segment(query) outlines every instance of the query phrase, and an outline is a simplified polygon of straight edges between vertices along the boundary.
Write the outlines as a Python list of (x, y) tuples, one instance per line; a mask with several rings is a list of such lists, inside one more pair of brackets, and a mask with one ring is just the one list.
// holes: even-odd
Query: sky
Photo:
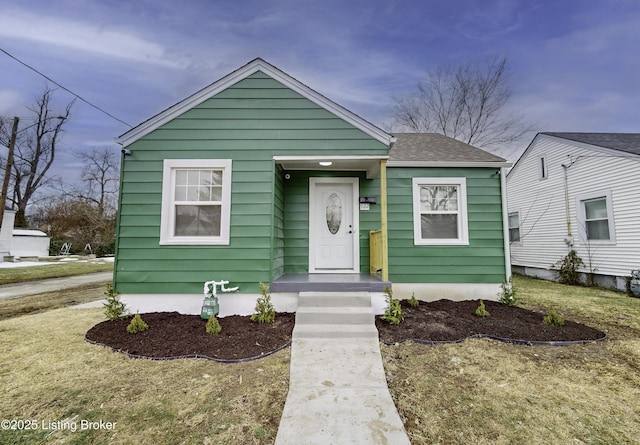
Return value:
[[(113, 140), (121, 134), (250, 61), (258, 56), (380, 128), (389, 129), (394, 98), (415, 92), (418, 81), (438, 67), (463, 64), (484, 58), (507, 57), (513, 94), (508, 110), (521, 113), (534, 129), (515, 144), (499, 149), (496, 153), (514, 162), (538, 131), (593, 132), (640, 132), (640, 0), (299, 0), (44, 0), (0, 1), (0, 47), (117, 119), (113, 118), (82, 101), (74, 103), (54, 172), (69, 178), (78, 177), (81, 167), (71, 151), (107, 146), (120, 150)], [(28, 108), (47, 85), (43, 77), (0, 52), (0, 117), (22, 117), (21, 126), (30, 125)], [(75, 96), (59, 88), (53, 97), (59, 111)]]

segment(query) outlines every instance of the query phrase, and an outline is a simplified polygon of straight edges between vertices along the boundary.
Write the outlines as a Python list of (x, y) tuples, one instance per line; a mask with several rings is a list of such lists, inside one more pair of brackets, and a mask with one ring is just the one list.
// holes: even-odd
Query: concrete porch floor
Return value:
[(363, 291), (374, 292), (382, 292), (386, 286), (391, 286), (391, 282), (383, 281), (377, 277), (367, 274), (353, 274), (285, 274), (270, 283), (270, 289), (271, 292), (353, 292)]

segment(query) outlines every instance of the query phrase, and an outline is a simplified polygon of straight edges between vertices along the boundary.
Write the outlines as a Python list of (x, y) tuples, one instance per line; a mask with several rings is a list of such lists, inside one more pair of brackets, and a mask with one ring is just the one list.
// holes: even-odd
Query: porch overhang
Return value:
[(388, 160), (389, 156), (273, 156), (274, 161), (286, 171), (306, 170), (323, 171), (362, 171), (366, 172), (366, 178), (370, 179), (378, 177), (380, 173), (380, 161), (384, 160)]

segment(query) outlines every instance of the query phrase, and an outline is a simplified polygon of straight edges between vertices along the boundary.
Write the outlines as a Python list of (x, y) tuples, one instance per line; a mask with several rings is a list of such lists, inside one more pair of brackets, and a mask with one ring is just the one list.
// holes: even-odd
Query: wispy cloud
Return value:
[(168, 56), (166, 48), (155, 42), (146, 40), (127, 29), (120, 28), (102, 23), (88, 21), (84, 22), (46, 14), (37, 14), (21, 11), (5, 11), (0, 16), (0, 37), (22, 41), (35, 42), (41, 45), (57, 47), (71, 55), (78, 51), (95, 56), (105, 57), (113, 59), (120, 59), (170, 67), (181, 67), (183, 64)]

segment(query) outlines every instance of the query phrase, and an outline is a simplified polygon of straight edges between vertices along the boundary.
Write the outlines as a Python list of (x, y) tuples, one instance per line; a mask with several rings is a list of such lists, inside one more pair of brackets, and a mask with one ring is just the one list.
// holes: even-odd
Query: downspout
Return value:
[(388, 281), (388, 230), (387, 207), (387, 175), (386, 168), (387, 160), (383, 158), (380, 162), (380, 217), (382, 241), (382, 270), (381, 275), (383, 281)]
[(564, 184), (565, 206), (566, 219), (567, 231), (567, 236), (570, 241), (572, 237), (570, 215), (569, 199), (568, 184), (568, 169), (572, 164), (568, 165), (562, 164), (564, 175)]
[(500, 170), (501, 195), (503, 219), (503, 236), (504, 244), (505, 266), (505, 274), (506, 282), (508, 283), (512, 275), (511, 268), (511, 259), (509, 233), (508, 218), (508, 214), (506, 186), (506, 176), (507, 172), (505, 167), (501, 167)]

